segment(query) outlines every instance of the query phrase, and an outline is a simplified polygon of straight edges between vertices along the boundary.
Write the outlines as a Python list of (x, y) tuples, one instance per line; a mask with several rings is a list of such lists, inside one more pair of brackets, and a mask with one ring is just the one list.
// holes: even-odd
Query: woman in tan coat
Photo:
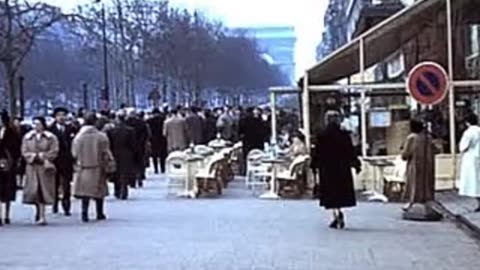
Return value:
[(23, 201), (26, 204), (31, 204), (35, 205), (37, 210), (35, 220), (38, 225), (46, 225), (47, 223), (45, 216), (45, 206), (54, 204), (55, 184), (55, 167), (52, 162), (58, 156), (59, 146), (58, 141), (55, 135), (46, 130), (46, 120), (42, 117), (38, 117), (34, 119), (34, 129), (25, 135), (23, 139), (21, 151), (23, 156), (27, 163), (26, 170), (26, 178), (24, 190)]
[(409, 203), (402, 209), (407, 212), (411, 206), (416, 203), (426, 203), (432, 201), (434, 197), (435, 177), (434, 173), (435, 169), (435, 153), (431, 136), (424, 130), (424, 126), (422, 122), (415, 120), (411, 120), (411, 133), (407, 138), (407, 140), (403, 148), (402, 157), (403, 160), (407, 161), (407, 171), (406, 192), (405, 196)]

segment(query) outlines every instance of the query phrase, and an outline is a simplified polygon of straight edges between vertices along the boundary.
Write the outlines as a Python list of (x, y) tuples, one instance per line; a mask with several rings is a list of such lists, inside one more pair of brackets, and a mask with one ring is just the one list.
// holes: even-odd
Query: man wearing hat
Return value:
[(68, 113), (67, 109), (59, 107), (54, 110), (54, 116), (55, 120), (48, 130), (57, 137), (59, 144), (59, 152), (58, 156), (55, 160), (54, 163), (56, 167), (56, 176), (55, 201), (53, 207), (53, 212), (58, 214), (58, 206), (60, 200), (65, 215), (70, 217), (71, 199), (71, 183), (73, 175), (73, 160), (71, 150), (72, 141), (75, 135), (75, 129), (66, 123), (66, 117)]

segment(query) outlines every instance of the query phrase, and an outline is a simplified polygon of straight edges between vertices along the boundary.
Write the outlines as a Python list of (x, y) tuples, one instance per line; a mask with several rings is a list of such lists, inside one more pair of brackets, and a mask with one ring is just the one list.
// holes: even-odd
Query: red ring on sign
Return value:
[[(410, 94), (415, 100), (422, 104), (427, 105), (435, 105), (441, 102), (445, 97), (448, 90), (448, 76), (444, 68), (438, 64), (433, 62), (423, 62), (414, 67), (409, 74), (407, 86)], [(419, 80), (425, 81), (424, 74), (425, 72), (433, 73), (438, 80), (439, 84), (438, 89), (435, 89), (434, 94), (429, 96), (423, 95), (419, 89), (417, 88), (417, 84)]]

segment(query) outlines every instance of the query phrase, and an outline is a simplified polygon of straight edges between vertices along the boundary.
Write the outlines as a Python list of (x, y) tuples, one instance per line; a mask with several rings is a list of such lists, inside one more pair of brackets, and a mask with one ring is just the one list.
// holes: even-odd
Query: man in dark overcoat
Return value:
[(122, 200), (126, 200), (128, 197), (128, 186), (135, 180), (137, 167), (135, 166), (139, 161), (135, 159), (138, 158), (136, 154), (136, 145), (135, 130), (124, 122), (126, 116), (124, 111), (118, 112), (116, 121), (113, 127), (106, 132), (110, 142), (110, 147), (116, 163), (116, 171), (113, 178), (114, 184), (114, 193), (115, 197)]
[[(261, 119), (254, 116), (254, 108), (248, 108), (246, 111), (246, 115), (240, 120), (239, 125), (239, 133), (240, 139), (243, 144), (243, 151), (244, 163), (246, 163), (248, 154), (251, 150), (256, 149), (264, 149), (265, 138), (263, 132), (265, 127)], [(244, 164), (243, 168), (246, 168), (246, 164)]]
[(204, 125), (203, 120), (198, 114), (198, 109), (196, 108), (191, 108), (187, 110), (187, 116), (185, 119), (187, 127), (188, 137), (191, 141), (188, 143), (192, 143), (195, 145), (201, 144), (203, 141), (203, 127)]
[(166, 168), (165, 163), (167, 156), (167, 142), (166, 138), (163, 133), (163, 128), (165, 120), (165, 116), (157, 109), (152, 110), (153, 117), (147, 121), (151, 131), (151, 155), (153, 162), (154, 170), (157, 175), (159, 172), (159, 162), (160, 164), (160, 169), (161, 173), (165, 173)]
[(133, 110), (127, 113), (127, 119), (126, 123), (135, 130), (135, 143), (137, 160), (136, 166), (137, 170), (136, 175), (136, 180), (130, 185), (135, 188), (138, 182), (139, 187), (143, 187), (143, 181), (145, 177), (145, 158), (147, 147), (147, 143), (149, 139), (149, 134), (147, 125), (145, 121), (139, 117), (139, 115)]
[(55, 201), (53, 207), (53, 212), (58, 214), (58, 205), (60, 201), (65, 215), (70, 217), (71, 199), (71, 184), (73, 176), (73, 158), (71, 152), (72, 141), (75, 135), (75, 128), (72, 126), (67, 124), (66, 121), (68, 110), (64, 108), (56, 108), (54, 111), (55, 122), (47, 129), (57, 137), (59, 144), (59, 152), (57, 157), (54, 162), (56, 167), (55, 188)]

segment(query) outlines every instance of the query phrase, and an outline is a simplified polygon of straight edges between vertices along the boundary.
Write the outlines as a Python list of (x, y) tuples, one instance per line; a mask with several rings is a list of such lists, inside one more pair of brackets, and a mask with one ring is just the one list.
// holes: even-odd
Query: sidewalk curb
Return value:
[(478, 240), (480, 240), (480, 227), (471, 222), (469, 219), (462, 215), (453, 213), (449, 210), (441, 203), (437, 201), (435, 203), (437, 207), (439, 207), (442, 213), (449, 219), (453, 221), (463, 229), (465, 230), (474, 237)]

